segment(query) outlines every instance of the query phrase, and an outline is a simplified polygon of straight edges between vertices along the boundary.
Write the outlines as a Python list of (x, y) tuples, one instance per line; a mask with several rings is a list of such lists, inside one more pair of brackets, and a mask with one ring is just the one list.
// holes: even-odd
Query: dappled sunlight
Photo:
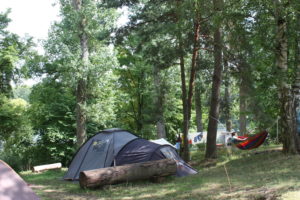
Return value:
[[(166, 178), (162, 183), (153, 183), (149, 181), (139, 181), (113, 185), (108, 185), (101, 189), (93, 190), (82, 190), (77, 182), (62, 181), (62, 177), (66, 170), (60, 171), (52, 171), (35, 174), (31, 172), (23, 172), (22, 176), (30, 183), (33, 190), (44, 199), (81, 200), (107, 199), (112, 200), (144, 200), (159, 199), (163, 200), (180, 199), (196, 199), (229, 200), (233, 199), (240, 200), (275, 199), (290, 199), (299, 194), (295, 190), (300, 187), (299, 178), (300, 170), (296, 166), (300, 166), (300, 160), (295, 156), (286, 156), (278, 152), (271, 153), (251, 154), (248, 153), (239, 155), (237, 159), (223, 159), (222, 164), (219, 163), (215, 166), (204, 168), (199, 167), (199, 174), (180, 178), (172, 177)], [(226, 166), (228, 177), (225, 170)]]
[(300, 190), (296, 191), (290, 191), (283, 194), (280, 199), (283, 200), (295, 200), (300, 199)]

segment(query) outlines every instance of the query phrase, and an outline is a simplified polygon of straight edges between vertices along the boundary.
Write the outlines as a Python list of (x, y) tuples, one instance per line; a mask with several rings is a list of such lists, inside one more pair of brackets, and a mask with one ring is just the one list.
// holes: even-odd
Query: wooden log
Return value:
[(151, 161), (147, 162), (130, 164), (126, 165), (104, 168), (80, 172), (79, 180), (81, 188), (96, 188), (112, 184), (137, 180), (149, 179), (155, 177), (163, 177), (175, 174), (177, 167), (176, 162), (172, 159), (162, 159), (164, 160)]
[(41, 172), (46, 170), (57, 169), (61, 169), (62, 165), (61, 163), (53, 163), (55, 164), (51, 164), (43, 165), (35, 166), (32, 168), (32, 172), (36, 172), (34, 173)]

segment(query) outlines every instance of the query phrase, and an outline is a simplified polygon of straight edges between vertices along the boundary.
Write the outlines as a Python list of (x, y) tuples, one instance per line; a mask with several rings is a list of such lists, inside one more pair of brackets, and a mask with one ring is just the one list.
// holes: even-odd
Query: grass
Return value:
[[(173, 199), (218, 200), (232, 199), (241, 200), (268, 200), (282, 199), (289, 200), (300, 199), (300, 155), (290, 156), (283, 155), (279, 150), (274, 150), (275, 146), (269, 146), (267, 147), (261, 147), (255, 151), (238, 151), (229, 152), (225, 148), (218, 151), (219, 159), (210, 167), (205, 167), (205, 162), (199, 162), (203, 157), (203, 151), (199, 151), (193, 152), (192, 157), (197, 169), (199, 170), (199, 174), (192, 176), (180, 178), (170, 177), (161, 183), (152, 183), (148, 181), (142, 181), (108, 186), (100, 190), (84, 190), (80, 188), (78, 183), (68, 182), (61, 180), (67, 169), (59, 171), (49, 171), (38, 174), (33, 174), (30, 172), (22, 172), (21, 175), (31, 186), (36, 193), (43, 199), (48, 200), (60, 199), (64, 200), (105, 199), (113, 200), (126, 199), (164, 199), (169, 200)], [(225, 169), (227, 170), (228, 176), (227, 175)]]

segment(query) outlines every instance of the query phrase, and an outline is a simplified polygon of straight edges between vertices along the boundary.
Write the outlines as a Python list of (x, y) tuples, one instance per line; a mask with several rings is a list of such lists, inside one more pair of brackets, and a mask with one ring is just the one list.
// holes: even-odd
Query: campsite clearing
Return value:
[[(219, 149), (219, 158), (216, 166), (208, 168), (199, 168), (199, 174), (180, 178), (171, 177), (166, 179), (164, 182), (157, 184), (146, 181), (142, 181), (108, 186), (101, 190), (86, 190), (80, 189), (78, 182), (68, 182), (61, 179), (66, 172), (66, 168), (61, 171), (49, 171), (39, 174), (34, 174), (28, 171), (22, 173), (23, 178), (29, 183), (33, 189), (42, 199), (49, 200), (59, 199), (66, 200), (73, 200), (120, 199), (196, 199), (217, 200), (228, 199), (246, 200), (271, 199), (282, 199), (289, 200), (300, 199), (300, 167), (299, 169), (300, 162), (299, 155), (293, 156), (288, 156), (284, 155), (278, 150), (272, 150), (273, 148), (263, 146), (259, 150), (253, 151), (234, 151), (230, 156), (225, 149)], [(230, 187), (224, 168), (224, 163), (228, 172), (231, 188)], [(195, 152), (196, 158), (204, 158), (199, 152)]]

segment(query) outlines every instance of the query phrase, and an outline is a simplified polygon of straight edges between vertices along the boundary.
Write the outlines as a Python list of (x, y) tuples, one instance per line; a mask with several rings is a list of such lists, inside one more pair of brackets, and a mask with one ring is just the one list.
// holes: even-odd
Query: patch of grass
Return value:
[[(300, 162), (299, 155), (291, 156), (287, 156), (276, 150), (277, 146), (263, 146), (257, 150), (251, 151), (229, 150), (225, 148), (218, 149), (218, 158), (215, 166), (207, 168), (202, 167), (198, 164), (194, 167), (199, 170), (199, 174), (192, 176), (180, 178), (170, 177), (161, 183), (152, 183), (148, 181), (141, 181), (108, 186), (100, 190), (84, 190), (80, 188), (78, 183), (62, 181), (62, 178), (66, 170), (58, 171), (50, 171), (38, 174), (33, 174), (29, 172), (20, 173), (23, 177), (33, 188), (42, 199), (50, 200), (51, 199), (80, 200), (87, 199), (91, 200), (96, 199), (110, 199), (114, 200), (125, 199), (167, 199), (214, 200), (236, 199), (241, 200), (248, 199), (252, 200), (269, 199), (291, 199), (300, 194), (300, 167), (299, 169)], [(193, 163), (199, 163), (204, 157), (204, 151), (198, 151), (192, 152)], [(228, 177), (225, 171), (225, 166), (227, 171)]]

